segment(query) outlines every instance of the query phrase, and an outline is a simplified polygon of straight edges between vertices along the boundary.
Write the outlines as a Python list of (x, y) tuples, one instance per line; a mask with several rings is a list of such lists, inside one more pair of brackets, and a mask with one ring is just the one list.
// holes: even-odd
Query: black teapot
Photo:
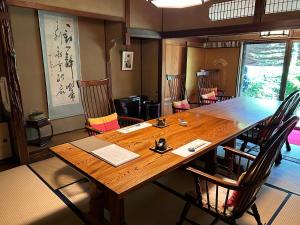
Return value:
[(165, 138), (160, 138), (158, 142), (155, 140), (155, 150), (162, 151), (166, 150), (168, 148), (167, 143)]
[(158, 127), (162, 127), (166, 126), (166, 120), (164, 117), (163, 119), (157, 118), (157, 125)]

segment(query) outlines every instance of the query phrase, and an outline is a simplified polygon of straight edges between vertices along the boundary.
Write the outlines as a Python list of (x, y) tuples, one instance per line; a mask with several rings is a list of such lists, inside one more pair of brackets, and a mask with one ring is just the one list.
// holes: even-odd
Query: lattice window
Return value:
[(265, 14), (269, 14), (283, 12), (295, 11), (300, 10), (300, 0), (267, 0), (266, 3), (266, 9)]
[(223, 20), (230, 19), (246, 17), (255, 15), (254, 14), (255, 8), (255, 0), (231, 0), (233, 1), (229, 1), (217, 3), (212, 5), (209, 10), (209, 18), (213, 21)]

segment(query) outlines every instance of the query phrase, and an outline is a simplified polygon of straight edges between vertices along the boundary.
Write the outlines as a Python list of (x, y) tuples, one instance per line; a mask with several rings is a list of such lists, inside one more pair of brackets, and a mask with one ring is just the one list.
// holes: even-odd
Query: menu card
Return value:
[(141, 123), (135, 124), (134, 125), (123, 128), (122, 128), (118, 130), (117, 131), (124, 134), (139, 130), (145, 128), (152, 126), (152, 124), (145, 122)]
[(79, 140), (70, 143), (73, 145), (95, 156), (116, 167), (139, 157), (139, 155), (126, 149), (119, 146), (100, 139), (96, 137), (92, 136), (93, 137), (90, 137)]

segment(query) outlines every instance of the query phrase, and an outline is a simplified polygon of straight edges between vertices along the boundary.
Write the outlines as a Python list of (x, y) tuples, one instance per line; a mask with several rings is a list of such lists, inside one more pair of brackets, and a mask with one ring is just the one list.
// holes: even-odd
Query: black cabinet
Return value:
[(132, 96), (128, 97), (119, 99), (115, 99), (114, 102), (117, 114), (120, 116), (126, 116), (130, 117), (139, 118), (146, 120), (147, 120), (160, 117), (160, 104), (149, 101), (147, 96)]

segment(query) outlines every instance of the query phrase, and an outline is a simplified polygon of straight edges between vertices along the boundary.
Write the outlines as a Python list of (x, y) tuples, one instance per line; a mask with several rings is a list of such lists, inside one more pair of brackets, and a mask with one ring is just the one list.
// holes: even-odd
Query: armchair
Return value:
[[(231, 225), (236, 225), (236, 220), (241, 217), (250, 207), (252, 211), (251, 215), (253, 215), (258, 225), (262, 225), (258, 209), (255, 203), (257, 194), (269, 175), (276, 158), (288, 134), (295, 126), (300, 119), (296, 116), (291, 118), (282, 125), (275, 132), (268, 140), (261, 151), (257, 157), (248, 154), (232, 148), (226, 147), (224, 149), (229, 157), (227, 171), (227, 178), (221, 176), (208, 174), (192, 167), (188, 167), (187, 171), (191, 172), (194, 176), (195, 184), (195, 192), (185, 194), (187, 200), (177, 225), (181, 225), (185, 221), (189, 222), (190, 224), (197, 225), (197, 223), (188, 218), (187, 215), (191, 206), (194, 205), (215, 217), (215, 219), (211, 224), (216, 224), (217, 221), (221, 220)], [(235, 174), (233, 170), (233, 163), (238, 163), (238, 169), (243, 165), (245, 172), (241, 174), (240, 170)]]
[[(89, 118), (95, 118), (107, 116), (116, 113), (115, 107), (113, 101), (110, 90), (109, 85), (110, 79), (104, 79), (102, 80), (77, 80), (77, 84), (79, 88), (83, 107), (86, 120), (86, 128), (90, 136), (91, 135), (102, 134), (106, 130), (100, 130), (94, 127), (88, 122)], [(142, 119), (127, 117), (117, 116), (118, 123), (120, 127), (129, 126), (138, 123), (143, 122)]]

